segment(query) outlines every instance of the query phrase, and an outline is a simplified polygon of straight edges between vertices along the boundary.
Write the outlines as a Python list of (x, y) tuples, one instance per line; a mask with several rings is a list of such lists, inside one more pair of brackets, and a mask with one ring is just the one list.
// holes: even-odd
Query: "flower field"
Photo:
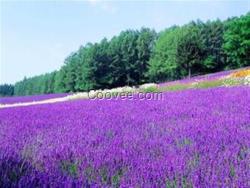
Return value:
[(0, 100), (0, 104), (9, 104), (20, 103), (27, 102), (40, 101), (50, 99), (64, 97), (70, 94), (64, 93), (60, 93), (58, 94), (51, 94), (41, 95), (25, 96), (6, 97), (1, 97)]
[(145, 100), (138, 100), (136, 94), (133, 100), (76, 100), (59, 103), (0, 109), (0, 187), (128, 187), (240, 187), (245, 188), (250, 186), (250, 88), (245, 86), (227, 87), (205, 89), (192, 89), (183, 91), (167, 92), (163, 94), (163, 99), (155, 101)]

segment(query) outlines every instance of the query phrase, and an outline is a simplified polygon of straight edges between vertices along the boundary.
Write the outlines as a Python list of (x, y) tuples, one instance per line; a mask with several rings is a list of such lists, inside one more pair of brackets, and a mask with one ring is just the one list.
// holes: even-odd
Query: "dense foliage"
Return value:
[(227, 29), (224, 35), (224, 38), (225, 42), (223, 45), (224, 50), (228, 57), (228, 62), (230, 62), (227, 66), (231, 68), (233, 68), (250, 64), (250, 13), (249, 13), (245, 16), (243, 16), (239, 18), (235, 18), (230, 21), (226, 24)]
[(248, 87), (228, 87), (203, 90), (188, 90), (180, 92), (168, 92), (163, 94), (162, 100), (138, 100), (135, 95), (133, 100), (122, 100), (118, 99), (106, 100), (81, 100), (50, 104), (38, 105), (23, 107), (1, 109), (0, 114), (0, 187), (249, 187), (250, 173), (249, 169), (250, 149), (250, 134), (249, 130), (250, 120), (250, 91)]
[(49, 73), (42, 75), (37, 76), (30, 78), (25, 78), (21, 81), (16, 83), (14, 87), (14, 94), (17, 95), (28, 95), (41, 94), (54, 93), (55, 91), (55, 77), (57, 74), (57, 72), (51, 72), (53, 73)]
[(27, 95), (45, 93), (72, 92), (79, 91), (87, 91), (92, 89), (109, 88), (127, 85), (135, 85), (152, 81), (157, 82), (178, 79), (185, 77), (224, 70), (232, 68), (237, 68), (250, 65), (250, 13), (240, 17), (229, 19), (225, 21), (220, 20), (203, 22), (199, 20), (182, 26), (173, 26), (163, 31), (158, 34), (153, 30), (146, 28), (139, 30), (130, 30), (124, 31), (109, 40), (105, 38), (98, 43), (89, 43), (67, 57), (64, 64), (59, 71), (46, 74), (25, 79), (15, 84), (14, 91), (15, 95)]
[(159, 81), (179, 79), (188, 76), (213, 72), (219, 71), (224, 69), (226, 64), (222, 47), (223, 41), (224, 23), (218, 20), (217, 21), (204, 23), (200, 21), (190, 23), (181, 27), (173, 27), (168, 29), (161, 33), (159, 38), (156, 43), (152, 57), (150, 61), (149, 72), (149, 76), (152, 80), (157, 82)]
[(12, 96), (14, 93), (14, 86), (10, 84), (2, 84), (4, 85), (0, 85), (0, 96)]

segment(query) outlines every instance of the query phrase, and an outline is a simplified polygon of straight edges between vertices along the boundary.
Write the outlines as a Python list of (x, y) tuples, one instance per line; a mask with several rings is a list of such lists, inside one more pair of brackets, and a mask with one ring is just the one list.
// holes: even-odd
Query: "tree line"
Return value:
[[(203, 22), (199, 20), (191, 22), (182, 26), (172, 26), (157, 34), (153, 29), (145, 28), (138, 30), (127, 30), (114, 37), (109, 40), (105, 38), (98, 43), (89, 43), (81, 47), (66, 58), (64, 63), (60, 70), (45, 74), (24, 79), (18, 82), (13, 87), (15, 92), (10, 92), (9, 95), (27, 95), (49, 93), (55, 93), (85, 91), (95, 89), (112, 88), (127, 85), (131, 86), (141, 84), (148, 82), (162, 82), (202, 74), (243, 67), (250, 65), (250, 13), (239, 17), (230, 18), (224, 21), (219, 20)], [(7, 93), (1, 89), (0, 94)]]
[(1, 85), (0, 86), (0, 96), (10, 96), (14, 95), (14, 86), (10, 84), (3, 84)]

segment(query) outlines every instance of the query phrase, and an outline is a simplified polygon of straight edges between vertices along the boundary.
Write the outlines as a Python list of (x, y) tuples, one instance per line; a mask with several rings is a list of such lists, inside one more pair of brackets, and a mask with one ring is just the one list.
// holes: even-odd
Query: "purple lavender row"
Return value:
[(68, 95), (70, 94), (65, 93), (62, 93), (58, 94), (45, 94), (41, 95), (25, 96), (8, 97), (4, 97), (0, 98), (0, 104), (11, 104), (24, 102), (28, 102), (39, 101), (43, 100), (56, 98), (63, 97)]

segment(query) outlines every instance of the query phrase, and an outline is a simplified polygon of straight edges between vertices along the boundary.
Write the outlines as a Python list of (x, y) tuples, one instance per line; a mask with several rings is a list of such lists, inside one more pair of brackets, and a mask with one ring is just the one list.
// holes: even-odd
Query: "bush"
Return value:
[(170, 85), (162, 87), (158, 90), (162, 91), (174, 91), (187, 89), (191, 88), (190, 85), (191, 84), (178, 84), (174, 85)]

